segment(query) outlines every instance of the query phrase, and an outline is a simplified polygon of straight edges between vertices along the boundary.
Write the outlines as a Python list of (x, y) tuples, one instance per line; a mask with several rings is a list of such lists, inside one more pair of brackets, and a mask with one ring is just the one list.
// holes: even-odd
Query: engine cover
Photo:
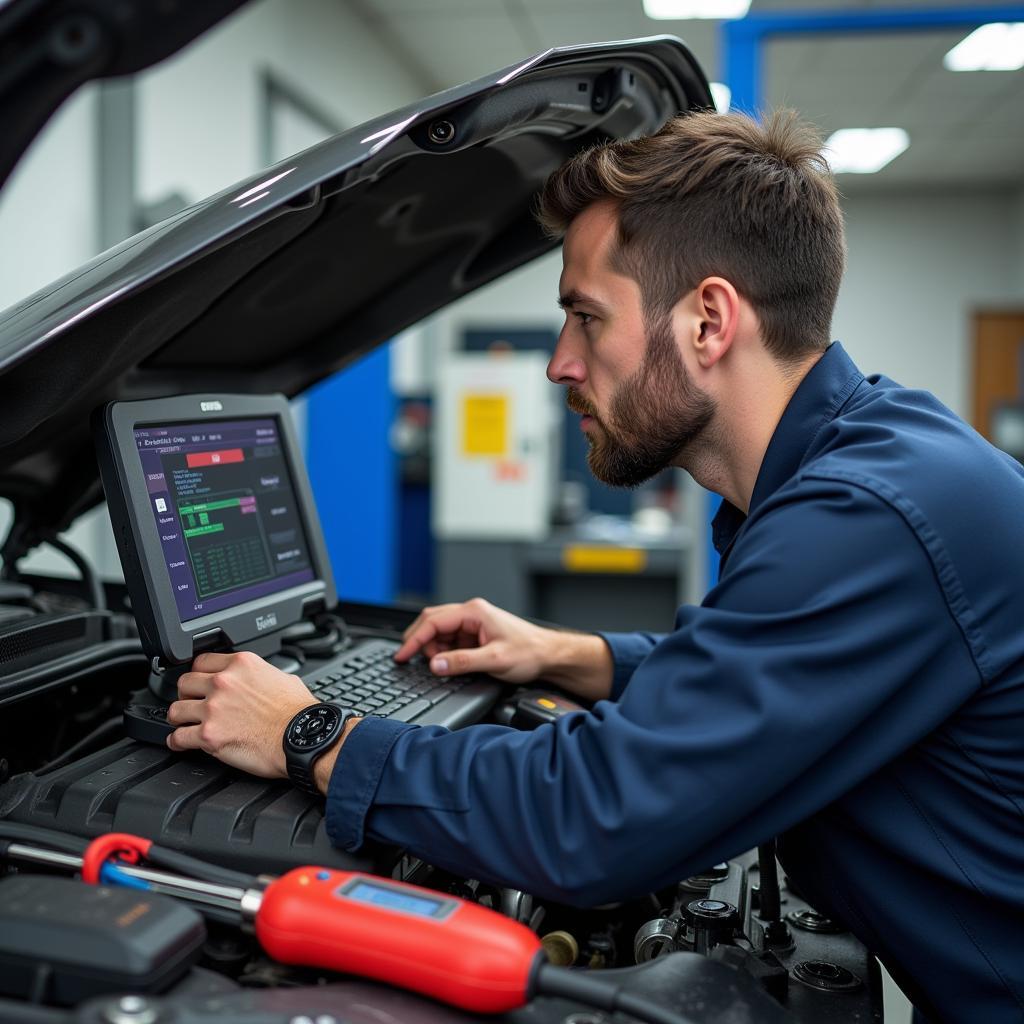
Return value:
[(334, 847), (327, 837), (322, 800), (300, 792), (287, 782), (264, 780), (230, 769), (203, 753), (181, 755), (160, 747), (122, 740), (89, 756), (39, 777), (30, 773), (16, 776), (0, 787), (0, 818), (86, 837), (113, 831), (141, 835), (159, 844), (222, 865), (256, 873), (279, 873), (308, 864), (389, 874), (397, 853), (382, 847), (357, 858)]

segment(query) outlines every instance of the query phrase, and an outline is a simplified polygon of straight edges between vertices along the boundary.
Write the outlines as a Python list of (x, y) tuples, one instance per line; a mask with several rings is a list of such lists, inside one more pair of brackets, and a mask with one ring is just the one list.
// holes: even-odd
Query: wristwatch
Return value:
[(353, 710), (334, 703), (319, 702), (300, 711), (293, 717), (284, 731), (283, 746), (289, 778), (296, 787), (311, 794), (320, 795), (313, 776), (313, 764), (340, 739), (346, 723), (359, 714)]

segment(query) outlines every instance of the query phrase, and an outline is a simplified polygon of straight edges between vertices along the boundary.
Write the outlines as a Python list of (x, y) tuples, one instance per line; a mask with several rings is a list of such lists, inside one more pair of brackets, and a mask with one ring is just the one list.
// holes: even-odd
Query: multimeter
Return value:
[(305, 867), (288, 872), (268, 885), (254, 914), (254, 929), (263, 950), (279, 961), (361, 975), (408, 988), (471, 1011), (494, 1014), (522, 1006), (533, 997), (537, 973), (545, 960), (539, 938), (528, 927), (480, 906), (421, 887), (360, 873)]

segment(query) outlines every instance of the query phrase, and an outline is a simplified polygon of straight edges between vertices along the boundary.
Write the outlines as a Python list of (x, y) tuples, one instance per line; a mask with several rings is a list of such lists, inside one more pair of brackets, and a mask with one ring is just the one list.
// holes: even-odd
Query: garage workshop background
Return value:
[[(1024, 451), (1024, 7), (901, 1), (899, 12), (872, 0), (755, 0), (746, 12), (732, 0), (619, 0), (261, 0), (242, 9), (182, 53), (129, 81), (84, 87), (53, 119), (20, 164), (0, 201), (0, 309), (7, 307), (122, 239), (340, 130), (557, 45), (671, 33), (686, 40), (712, 81), (719, 106), (749, 109), (789, 105), (818, 124), (827, 138), (844, 129), (884, 129), (876, 165), (838, 173), (848, 231), (849, 262), (832, 330), (862, 369), (927, 389), (1014, 455)], [(578, 428), (564, 423), (560, 392), (538, 372), (562, 322), (555, 301), (561, 260), (556, 252), (447, 308), (295, 404), (342, 597), (382, 601), (461, 597), (494, 583), (486, 595), (522, 612), (602, 627), (611, 611), (594, 603), (593, 575), (614, 576), (622, 606), (670, 621), (675, 599), (699, 600), (708, 583), (707, 496), (675, 475), (628, 495), (610, 492), (588, 479)], [(519, 461), (547, 486), (519, 496), (526, 510), (505, 524), (485, 496), (487, 474), (514, 488), (518, 463), (509, 457), (510, 403), (528, 403), (551, 422)], [(112, 580), (121, 575), (104, 509), (85, 516), (67, 535)], [(506, 404), (464, 400), (450, 386), (474, 361), (488, 360)], [(31, 571), (73, 573), (59, 556), (40, 551), (24, 567)], [(886, 1020), (909, 1022), (909, 1007), (890, 983)], [(352, 432), (352, 450), (341, 453), (316, 439)], [(1012, 25), (957, 48), (976, 28), (993, 23)], [(344, 501), (346, 476), (362, 480), (360, 503)], [(461, 427), (447, 433), (438, 428), (446, 401)], [(871, 157), (872, 141), (861, 136), (854, 156)], [(445, 494), (459, 495), (458, 516), (447, 510)], [(837, 167), (848, 158), (835, 140)], [(0, 531), (10, 520), (0, 502)]]

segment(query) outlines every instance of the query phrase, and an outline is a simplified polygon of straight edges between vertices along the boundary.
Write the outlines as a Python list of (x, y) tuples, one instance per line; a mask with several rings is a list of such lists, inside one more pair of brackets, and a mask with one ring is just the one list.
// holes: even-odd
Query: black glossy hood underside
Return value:
[(88, 429), (89, 412), (103, 402), (202, 391), (298, 393), (435, 310), (552, 248), (532, 218), (537, 193), (547, 176), (577, 150), (608, 139), (650, 133), (677, 112), (712, 104), (705, 77), (685, 46), (674, 38), (659, 38), (551, 50), (517, 67), (443, 93), (337, 136), (128, 240), (0, 315), (0, 492), (22, 506), (18, 513), (38, 526), (60, 527), (99, 497)]

